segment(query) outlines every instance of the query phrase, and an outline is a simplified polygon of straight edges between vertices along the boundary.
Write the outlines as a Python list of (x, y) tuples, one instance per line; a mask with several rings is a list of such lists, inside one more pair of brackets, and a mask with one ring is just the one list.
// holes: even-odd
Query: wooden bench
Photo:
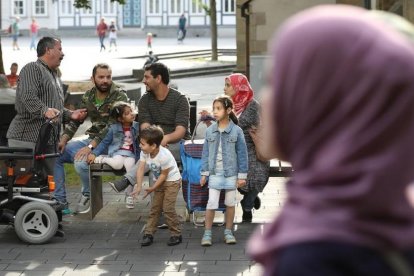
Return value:
[(90, 210), (88, 213), (89, 218), (92, 220), (96, 215), (103, 207), (103, 197), (102, 180), (102, 176), (123, 176), (126, 172), (124, 169), (120, 170), (115, 170), (108, 165), (104, 164), (91, 164), (89, 167), (90, 191)]

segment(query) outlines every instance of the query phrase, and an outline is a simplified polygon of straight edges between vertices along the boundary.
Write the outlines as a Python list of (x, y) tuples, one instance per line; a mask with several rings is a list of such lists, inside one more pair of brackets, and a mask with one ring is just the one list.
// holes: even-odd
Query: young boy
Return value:
[(139, 194), (142, 188), (142, 184), (146, 166), (152, 171), (154, 178), (154, 185), (145, 190), (144, 199), (151, 193), (154, 192), (151, 209), (141, 244), (143, 246), (150, 246), (153, 242), (153, 235), (156, 231), (158, 221), (163, 210), (171, 236), (167, 244), (170, 246), (176, 245), (182, 242), (180, 223), (175, 208), (176, 200), (181, 184), (181, 176), (176, 162), (173, 156), (169, 150), (160, 145), (164, 135), (162, 129), (156, 126), (152, 126), (140, 131), (140, 142), (141, 152), (137, 172), (137, 183), (131, 195), (135, 197)]

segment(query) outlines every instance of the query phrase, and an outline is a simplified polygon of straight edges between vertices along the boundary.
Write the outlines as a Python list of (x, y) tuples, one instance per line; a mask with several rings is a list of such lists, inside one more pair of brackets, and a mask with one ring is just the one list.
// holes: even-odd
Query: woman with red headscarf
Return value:
[(256, 130), (260, 124), (260, 104), (253, 98), (254, 94), (249, 82), (244, 74), (236, 73), (225, 78), (225, 84), (224, 91), (226, 95), (231, 97), (234, 103), (234, 111), (239, 120), (238, 126), (243, 130), (248, 150), (249, 170), (246, 185), (238, 190), (243, 196), (241, 203), (243, 211), (242, 222), (252, 222), (252, 208), (259, 209), (261, 204), (258, 193), (263, 191), (264, 188), (268, 181), (269, 176), (270, 162), (268, 161), (262, 161), (257, 158), (256, 148), (252, 138)]

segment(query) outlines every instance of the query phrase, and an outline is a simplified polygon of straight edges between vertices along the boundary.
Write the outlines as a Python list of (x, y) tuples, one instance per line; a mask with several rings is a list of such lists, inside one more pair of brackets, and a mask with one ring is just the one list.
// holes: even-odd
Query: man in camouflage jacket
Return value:
[(90, 135), (85, 139), (68, 142), (72, 139), (82, 122), (71, 121), (66, 127), (60, 139), (58, 147), (61, 153), (55, 164), (54, 173), (54, 179), (56, 186), (54, 194), (54, 198), (59, 202), (65, 214), (68, 210), (68, 203), (66, 197), (64, 163), (74, 163), (75, 169), (80, 176), (82, 197), (77, 207), (76, 212), (83, 213), (89, 211), (90, 202), (89, 165), (87, 161), (87, 156), (101, 141), (105, 136), (108, 130), (108, 126), (115, 121), (109, 116), (111, 108), (115, 102), (128, 100), (126, 93), (115, 85), (112, 81), (112, 75), (111, 68), (106, 64), (97, 64), (93, 70), (91, 80), (96, 86), (84, 93), (80, 104), (80, 108), (86, 108), (92, 125), (84, 134)]

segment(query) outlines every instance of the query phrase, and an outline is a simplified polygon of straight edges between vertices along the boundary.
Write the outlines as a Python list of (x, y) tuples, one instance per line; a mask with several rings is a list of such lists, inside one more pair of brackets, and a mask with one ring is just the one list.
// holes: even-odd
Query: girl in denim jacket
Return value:
[(232, 232), (236, 201), (236, 189), (245, 185), (248, 171), (248, 160), (247, 149), (242, 129), (236, 125), (238, 121), (233, 111), (233, 102), (228, 96), (222, 96), (215, 99), (213, 103), (213, 114), (216, 120), (206, 131), (206, 135), (202, 155), (201, 176), (200, 185), (205, 186), (207, 179), (205, 178), (209, 177), (209, 198), (206, 209), (205, 230), (201, 243), (202, 246), (208, 246), (212, 245), (212, 228), (215, 212), (219, 205), (220, 190), (225, 189), (225, 200), (226, 210), (225, 214), (226, 228), (224, 232), (224, 239), (227, 244), (235, 244), (236, 240)]
[[(137, 140), (139, 129), (139, 124), (135, 122), (136, 110), (129, 103), (123, 102), (118, 102), (113, 107), (110, 115), (118, 122), (109, 126), (108, 131), (105, 137), (93, 151), (88, 155), (88, 163), (104, 163), (109, 165), (116, 170), (121, 170), (124, 166), (127, 172), (134, 166), (140, 155), (140, 149)], [(132, 185), (131, 188), (126, 190), (126, 208), (134, 208), (133, 198), (129, 195), (132, 191)], [(100, 155), (107, 152), (108, 152), (108, 155)]]

